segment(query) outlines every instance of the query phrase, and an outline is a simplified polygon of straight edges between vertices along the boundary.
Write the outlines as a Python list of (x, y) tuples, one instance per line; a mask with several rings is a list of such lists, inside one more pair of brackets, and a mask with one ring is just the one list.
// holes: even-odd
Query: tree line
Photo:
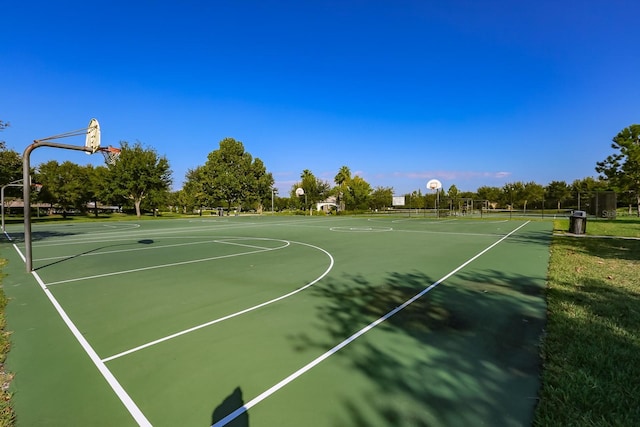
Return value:
[[(352, 174), (348, 166), (342, 166), (337, 172), (332, 183), (318, 178), (308, 169), (303, 170), (298, 181), (292, 185), (288, 195), (277, 194), (274, 188), (274, 178), (260, 158), (255, 158), (245, 150), (243, 143), (232, 138), (225, 138), (219, 142), (219, 147), (208, 154), (203, 164), (187, 171), (183, 189), (171, 192), (172, 173), (168, 159), (138, 142), (121, 141), (121, 153), (119, 161), (112, 165), (94, 167), (90, 165), (83, 166), (67, 161), (60, 164), (53, 160), (40, 164), (32, 170), (32, 183), (38, 183), (40, 190), (32, 196), (35, 203), (46, 204), (63, 212), (73, 210), (86, 211), (107, 205), (134, 210), (139, 217), (144, 212), (155, 212), (169, 209), (181, 213), (191, 213), (208, 209), (222, 208), (227, 210), (292, 210), (309, 211), (317, 203), (331, 198), (336, 212), (376, 211), (391, 208), (395, 194), (392, 187), (379, 186), (374, 188), (362, 177)], [(616, 152), (597, 164), (595, 170), (601, 175), (597, 178), (588, 177), (576, 180), (569, 184), (563, 181), (553, 181), (545, 186), (532, 182), (512, 182), (499, 187), (482, 186), (474, 192), (462, 192), (454, 185), (434, 193), (418, 190), (404, 195), (404, 208), (432, 208), (456, 210), (475, 209), (561, 209), (566, 206), (579, 207), (581, 197), (586, 198), (598, 191), (616, 191), (620, 202), (628, 204), (630, 211), (634, 202), (640, 217), (640, 125), (631, 125), (614, 136), (612, 147)], [(21, 180), (22, 175), (22, 159), (19, 153), (6, 148), (5, 142), (0, 142), (0, 181), (3, 185)], [(6, 190), (7, 197), (21, 198), (20, 189), (9, 186)], [(0, 131), (9, 126), (7, 122), (0, 121)]]

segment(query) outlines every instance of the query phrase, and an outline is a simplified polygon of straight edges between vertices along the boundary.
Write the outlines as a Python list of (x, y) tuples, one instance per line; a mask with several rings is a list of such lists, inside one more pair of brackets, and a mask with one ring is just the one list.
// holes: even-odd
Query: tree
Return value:
[(601, 174), (601, 178), (610, 182), (612, 186), (620, 192), (630, 191), (635, 193), (636, 197), (637, 210), (637, 214), (640, 218), (640, 124), (634, 124), (619, 132), (612, 140), (611, 148), (619, 152), (608, 156), (603, 162), (597, 162), (595, 170)]
[[(292, 200), (300, 199), (300, 202), (307, 203), (303, 206), (305, 211), (311, 207), (315, 203), (326, 198), (329, 195), (330, 187), (329, 183), (318, 178), (309, 170), (305, 168), (301, 175), (301, 182), (295, 183), (292, 187), (290, 195)], [(305, 196), (299, 198), (296, 194), (297, 188), (302, 188)]]
[(384, 187), (378, 186), (372, 191), (370, 199), (370, 207), (373, 209), (380, 209), (392, 206), (393, 196), (393, 187)]
[(370, 184), (361, 177), (357, 175), (351, 179), (346, 193), (345, 194), (345, 202), (348, 209), (357, 209), (361, 210), (369, 208), (369, 202), (372, 190)]
[(567, 200), (571, 197), (571, 188), (566, 182), (562, 181), (551, 181), (545, 189), (546, 198), (553, 201), (557, 202), (557, 210), (560, 211), (562, 203)]
[(512, 211), (516, 205), (522, 205), (524, 200), (524, 184), (521, 182), (516, 182), (514, 183), (508, 183), (503, 186), (502, 190), (501, 199), (501, 204), (504, 206), (509, 206)]
[(227, 210), (236, 205), (241, 208), (242, 204), (254, 201), (261, 201), (271, 196), (271, 190), (274, 181), (272, 175), (266, 171), (266, 167), (260, 159), (253, 159), (250, 153), (246, 152), (243, 143), (232, 138), (225, 138), (219, 142), (219, 149), (210, 152), (204, 167), (198, 172), (201, 183), (195, 187), (201, 186), (206, 201), (211, 204), (219, 199), (227, 203)]
[(348, 185), (350, 180), (351, 180), (351, 172), (348, 166), (342, 166), (339, 170), (334, 179), (334, 181), (338, 186), (347, 185)]
[(144, 199), (154, 192), (168, 192), (172, 181), (170, 165), (166, 157), (158, 155), (153, 148), (144, 148), (139, 141), (132, 145), (122, 140), (120, 159), (113, 165), (109, 165), (110, 177), (109, 181), (111, 193), (121, 200), (131, 200), (135, 207), (137, 217), (141, 217), (141, 204)]
[(347, 189), (351, 180), (351, 173), (350, 169), (346, 166), (342, 166), (334, 178), (334, 181), (337, 186), (335, 192), (337, 196), (339, 209), (341, 211), (345, 210), (346, 207), (344, 203), (344, 195), (347, 191)]
[[(0, 131), (1, 131), (10, 126), (10, 124), (1, 120), (0, 121)], [(4, 149), (5, 147), (5, 141), (1, 140), (0, 141), (0, 149)]]
[(63, 216), (72, 209), (86, 210), (86, 203), (90, 200), (90, 195), (87, 184), (89, 177), (86, 169), (70, 161), (66, 161), (61, 164), (54, 160), (39, 165), (39, 171), (36, 178), (43, 186), (38, 198), (44, 202), (59, 206), (63, 211)]
[(2, 185), (18, 180), (22, 178), (22, 158), (20, 154), (13, 150), (0, 147), (0, 185)]
[(479, 200), (487, 201), (488, 205), (487, 208), (491, 207), (495, 207), (496, 204), (500, 202), (501, 198), (502, 190), (498, 187), (481, 186), (477, 190), (477, 196)]
[(455, 185), (451, 185), (449, 188), (448, 193), (448, 197), (452, 206), (449, 206), (451, 210), (451, 207), (455, 208), (457, 206), (457, 202), (459, 197), (459, 191)]
[(92, 165), (86, 165), (86, 172), (88, 179), (87, 195), (88, 199), (94, 203), (94, 214), (96, 218), (98, 215), (98, 210), (99, 202), (108, 203), (112, 202), (112, 195), (109, 190), (109, 169), (105, 166), (98, 166), (94, 168)]
[(206, 181), (206, 175), (204, 166), (200, 166), (193, 169), (189, 169), (185, 176), (186, 180), (182, 190), (177, 201), (183, 212), (188, 212), (206, 205), (213, 207), (217, 206), (217, 202), (211, 199), (205, 191)]
[(532, 202), (539, 201), (543, 200), (544, 196), (544, 187), (532, 181), (527, 183), (523, 185), (521, 196), (520, 198), (523, 203), (525, 214), (527, 208), (528, 202)]
[(251, 168), (252, 174), (254, 181), (252, 189), (253, 190), (248, 199), (250, 200), (254, 200), (258, 203), (257, 210), (261, 214), (265, 205), (271, 204), (272, 193), (274, 182), (272, 174), (267, 172), (264, 164), (261, 159), (255, 158)]
[(603, 191), (607, 189), (607, 183), (603, 181), (594, 179), (593, 177), (588, 177), (578, 180), (574, 180), (570, 186), (572, 194), (575, 194), (578, 208), (579, 210), (581, 207), (581, 202), (584, 196), (588, 197), (599, 191)]

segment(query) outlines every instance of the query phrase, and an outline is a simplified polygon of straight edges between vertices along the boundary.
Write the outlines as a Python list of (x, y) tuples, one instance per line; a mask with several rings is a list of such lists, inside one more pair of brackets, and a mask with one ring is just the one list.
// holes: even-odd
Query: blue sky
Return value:
[[(426, 182), (433, 178), (464, 191), (518, 181), (546, 184), (554, 180), (571, 181), (597, 175), (594, 164), (613, 152), (610, 139), (625, 127), (640, 121), (640, 3), (635, 0), (505, 1), (501, 0), (223, 1), (28, 1), (3, 3), (0, 19), (0, 120), (11, 122), (0, 138), (20, 154), (33, 140), (85, 127), (93, 116), (100, 121), (103, 146), (138, 141), (170, 159), (176, 189), (180, 188), (187, 170), (201, 165), (225, 136), (242, 141), (246, 150), (263, 161), (273, 175), (281, 195), (286, 195), (305, 168), (330, 183), (343, 164), (374, 186), (393, 187), (396, 194), (426, 189)], [(32, 166), (52, 159), (102, 165), (102, 156), (41, 147), (31, 155)], [(84, 139), (78, 137), (60, 142), (82, 146)]]

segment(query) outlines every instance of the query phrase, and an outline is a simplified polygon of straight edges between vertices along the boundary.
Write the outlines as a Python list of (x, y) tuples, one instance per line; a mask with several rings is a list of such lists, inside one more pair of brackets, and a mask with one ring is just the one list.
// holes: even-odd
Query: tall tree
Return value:
[(502, 190), (498, 187), (481, 186), (477, 190), (477, 195), (478, 199), (482, 200), (487, 202), (487, 208), (491, 207), (495, 207), (496, 204), (500, 202), (501, 198)]
[(348, 209), (368, 209), (372, 190), (370, 184), (357, 174), (350, 181), (345, 197), (346, 205)]
[(196, 208), (200, 208), (206, 205), (210, 207), (216, 207), (218, 204), (216, 200), (205, 191), (206, 183), (206, 175), (204, 166), (200, 166), (193, 169), (189, 169), (185, 176), (186, 180), (183, 186), (183, 189), (178, 200), (183, 212), (191, 211)]
[(351, 172), (348, 166), (342, 166), (334, 178), (334, 181), (337, 186), (348, 185), (350, 180), (351, 180)]
[(112, 196), (109, 190), (109, 169), (105, 166), (98, 166), (94, 168), (92, 165), (86, 165), (86, 172), (88, 179), (87, 194), (88, 192), (88, 200), (93, 202), (94, 208), (94, 215), (98, 217), (99, 202), (106, 203), (111, 203), (112, 199)]
[(22, 178), (22, 158), (20, 154), (13, 150), (0, 147), (0, 185), (2, 185), (18, 180)]
[(298, 199), (296, 192), (297, 188), (302, 188), (305, 196), (300, 198), (299, 202), (304, 204), (304, 210), (310, 209), (313, 204), (321, 200), (323, 200), (329, 195), (330, 189), (329, 183), (318, 178), (308, 169), (304, 169), (301, 175), (301, 182), (296, 183), (292, 186), (291, 193), (291, 199), (294, 200)]
[(634, 124), (619, 132), (612, 140), (611, 148), (618, 152), (610, 155), (602, 162), (597, 162), (595, 170), (601, 174), (601, 178), (609, 181), (619, 192), (630, 191), (634, 192), (636, 196), (637, 214), (640, 218), (640, 124)]
[(370, 205), (372, 209), (380, 209), (391, 206), (393, 201), (393, 187), (387, 187), (377, 186), (371, 194)]
[(153, 148), (144, 148), (140, 142), (131, 145), (126, 141), (122, 141), (120, 159), (113, 165), (109, 165), (110, 177), (109, 181), (111, 193), (120, 199), (133, 201), (137, 217), (141, 217), (141, 202), (153, 192), (168, 192), (172, 181), (170, 165), (166, 157), (158, 155)]
[(66, 161), (61, 164), (54, 160), (41, 164), (38, 169), (37, 179), (43, 186), (38, 198), (43, 201), (61, 207), (64, 215), (71, 209), (86, 210), (86, 204), (91, 198), (87, 182), (89, 182), (89, 176), (86, 169), (70, 161)]
[(344, 196), (346, 193), (350, 183), (351, 179), (351, 172), (348, 166), (342, 166), (334, 178), (334, 181), (337, 187), (335, 191), (339, 208), (342, 212), (346, 207), (344, 201)]
[(576, 180), (573, 181), (570, 187), (571, 189), (572, 195), (575, 195), (577, 204), (579, 209), (582, 207), (581, 203), (585, 196), (588, 198), (598, 191), (603, 191), (607, 189), (607, 182), (591, 177), (587, 177), (582, 179)]
[(273, 177), (268, 173), (262, 161), (258, 157), (254, 160), (250, 153), (246, 152), (243, 143), (232, 138), (226, 138), (219, 142), (219, 148), (209, 153), (206, 163), (200, 172), (202, 180), (202, 189), (208, 201), (221, 200), (227, 202), (227, 210), (236, 205), (241, 208), (242, 204), (265, 199), (270, 193), (273, 183)]
[(265, 204), (270, 204), (271, 202), (274, 180), (272, 174), (267, 172), (266, 167), (260, 158), (255, 158), (251, 170), (254, 181), (252, 184), (252, 191), (248, 200), (253, 200), (257, 202), (257, 210), (260, 214), (263, 211)]
[(543, 201), (544, 195), (544, 187), (532, 181), (524, 184), (520, 198), (523, 203), (525, 213), (529, 202)]
[(448, 197), (451, 203), (450, 210), (451, 208), (455, 209), (457, 207), (459, 195), (459, 191), (457, 187), (453, 184), (449, 187), (448, 193)]
[(551, 181), (545, 189), (546, 198), (550, 200), (555, 201), (557, 205), (557, 210), (560, 211), (562, 203), (567, 200), (571, 197), (571, 189), (569, 185), (564, 181)]
[(516, 182), (514, 183), (508, 183), (504, 185), (502, 189), (501, 202), (503, 206), (510, 206), (510, 209), (514, 209), (516, 206), (524, 204), (524, 184), (521, 182)]
[[(10, 124), (1, 120), (0, 121), (0, 131), (4, 130), (5, 128), (9, 127)], [(5, 142), (4, 140), (0, 140), (0, 149), (4, 149), (5, 147)]]

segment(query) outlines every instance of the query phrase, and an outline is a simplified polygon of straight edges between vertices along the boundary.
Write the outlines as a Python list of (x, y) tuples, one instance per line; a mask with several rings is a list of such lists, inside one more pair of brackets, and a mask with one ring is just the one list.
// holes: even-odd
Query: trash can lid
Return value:
[(586, 212), (584, 211), (574, 211), (572, 214), (573, 218), (574, 217), (586, 218), (587, 216)]

